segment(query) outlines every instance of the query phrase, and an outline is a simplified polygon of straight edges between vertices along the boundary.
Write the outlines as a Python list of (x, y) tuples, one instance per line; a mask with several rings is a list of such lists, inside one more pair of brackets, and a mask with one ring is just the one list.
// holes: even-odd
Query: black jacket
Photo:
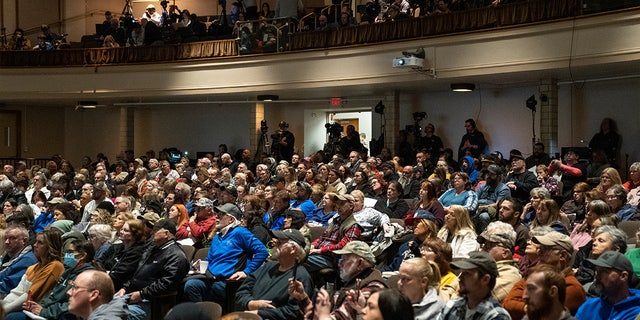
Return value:
[(145, 247), (144, 243), (135, 244), (125, 250), (125, 245), (121, 243), (119, 244), (115, 244), (108, 248), (102, 258), (98, 261), (106, 271), (109, 271), (109, 274), (114, 284), (115, 290), (117, 291), (122, 288), (123, 284), (130, 279), (137, 268)]
[(136, 291), (140, 291), (142, 298), (149, 299), (157, 295), (166, 293), (177, 290), (181, 284), (183, 279), (187, 274), (189, 270), (189, 263), (184, 253), (173, 238), (160, 247), (153, 245), (147, 248), (142, 257), (139, 266), (133, 276), (124, 286), (126, 293), (130, 293)]

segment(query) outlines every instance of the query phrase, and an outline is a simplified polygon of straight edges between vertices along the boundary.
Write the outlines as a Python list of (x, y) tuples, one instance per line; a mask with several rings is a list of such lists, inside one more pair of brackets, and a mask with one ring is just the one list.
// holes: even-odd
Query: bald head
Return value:
[(68, 311), (73, 314), (86, 320), (92, 312), (101, 305), (108, 303), (111, 301), (115, 292), (112, 280), (106, 272), (94, 270), (87, 270), (78, 275), (73, 283), (76, 285), (67, 291), (69, 299)]

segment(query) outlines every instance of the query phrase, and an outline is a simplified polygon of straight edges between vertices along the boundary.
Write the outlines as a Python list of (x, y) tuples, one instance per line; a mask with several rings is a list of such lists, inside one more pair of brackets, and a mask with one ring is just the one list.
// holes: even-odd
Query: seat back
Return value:
[(209, 247), (205, 247), (205, 248), (198, 249), (193, 256), (192, 261), (201, 260), (205, 259), (207, 257), (209, 249)]
[(627, 239), (627, 243), (630, 244), (635, 244), (637, 239), (636, 238), (636, 232), (639, 230), (640, 226), (640, 221), (624, 221), (619, 223), (618, 227), (626, 233), (628, 238)]
[(193, 257), (196, 250), (195, 247), (194, 247), (190, 245), (180, 245), (181, 248), (185, 254), (185, 256), (187, 259), (187, 261), (191, 261)]

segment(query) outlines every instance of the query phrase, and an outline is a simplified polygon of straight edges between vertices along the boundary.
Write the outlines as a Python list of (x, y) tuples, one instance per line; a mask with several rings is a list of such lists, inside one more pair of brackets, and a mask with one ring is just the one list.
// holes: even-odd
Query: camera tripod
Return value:
[(133, 12), (132, 7), (131, 0), (125, 0), (125, 5), (122, 11), (122, 15), (124, 16), (128, 16), (126, 15), (133, 17)]

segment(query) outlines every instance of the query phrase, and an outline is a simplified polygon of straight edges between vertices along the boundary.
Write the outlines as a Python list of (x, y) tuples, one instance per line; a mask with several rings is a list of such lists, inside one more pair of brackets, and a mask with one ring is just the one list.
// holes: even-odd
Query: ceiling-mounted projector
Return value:
[(391, 65), (395, 68), (416, 67), (424, 67), (424, 59), (413, 56), (408, 56), (410, 57), (404, 56), (406, 57), (398, 57), (393, 59), (393, 64)]

